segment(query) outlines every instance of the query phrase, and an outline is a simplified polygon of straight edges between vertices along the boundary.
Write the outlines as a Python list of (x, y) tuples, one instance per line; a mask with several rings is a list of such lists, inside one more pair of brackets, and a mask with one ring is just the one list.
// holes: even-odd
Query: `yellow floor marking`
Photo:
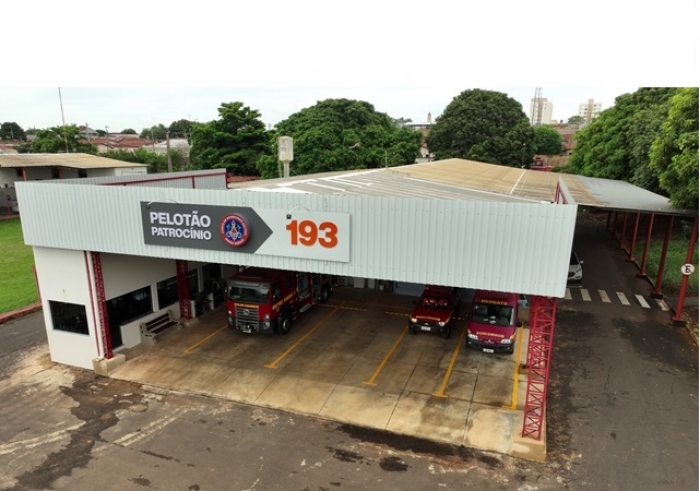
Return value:
[(447, 369), (441, 385), (437, 393), (432, 394), (433, 396), (446, 398), (449, 397), (443, 393), (446, 388), (458, 355), (463, 343), (463, 341), (467, 331), (467, 326), (465, 325), (458, 342), (455, 348), (449, 365)]
[(321, 320), (296, 342), (281, 355), (276, 359), (272, 363), (264, 365), (266, 368), (275, 369), (277, 368), (277, 364), (282, 360), (298, 346), (302, 342), (309, 336), (337, 311), (337, 309), (335, 309)]
[(390, 350), (377, 368), (374, 373), (368, 381), (363, 382), (363, 384), (370, 385), (377, 385), (375, 381), (378, 376), (386, 364), (393, 353), (397, 348), (401, 341), (404, 337), (408, 331), (409, 327), (407, 324), (406, 326)]
[(513, 385), (511, 399), (511, 406), (501, 406), (504, 408), (515, 409), (517, 405), (518, 390), (519, 380), (519, 372), (521, 355), (522, 343), (522, 332), (524, 327), (518, 328), (517, 341), (517, 353), (513, 379)]
[(350, 307), (345, 307), (341, 305), (337, 304), (319, 304), (320, 306), (328, 308), (337, 309), (352, 310), (365, 312), (368, 310), (366, 309)]
[(206, 341), (222, 331), (228, 327), (229, 326), (225, 325), (213, 333), (207, 336), (199, 341), (193, 345), (184, 350), (185, 355), (186, 354), (191, 354), (192, 350), (200, 345)]

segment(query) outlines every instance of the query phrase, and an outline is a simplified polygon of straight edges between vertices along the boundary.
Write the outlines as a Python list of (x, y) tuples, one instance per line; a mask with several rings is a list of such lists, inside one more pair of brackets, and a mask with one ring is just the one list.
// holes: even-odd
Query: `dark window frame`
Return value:
[(85, 305), (51, 300), (49, 300), (50, 311), (53, 329), (58, 331), (67, 332), (84, 335), (89, 335), (89, 330)]

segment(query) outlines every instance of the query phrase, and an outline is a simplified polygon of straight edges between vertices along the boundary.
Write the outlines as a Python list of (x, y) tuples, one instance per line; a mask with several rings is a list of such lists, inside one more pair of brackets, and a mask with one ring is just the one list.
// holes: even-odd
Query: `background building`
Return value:
[(596, 102), (592, 99), (590, 99), (585, 103), (581, 103), (579, 106), (579, 114), (584, 120), (584, 124), (590, 124), (591, 121), (598, 116), (602, 109), (602, 105), (600, 102)]
[(544, 124), (551, 124), (552, 118), (553, 104), (545, 98), (539, 97), (531, 99), (530, 118), (532, 126), (538, 126)]

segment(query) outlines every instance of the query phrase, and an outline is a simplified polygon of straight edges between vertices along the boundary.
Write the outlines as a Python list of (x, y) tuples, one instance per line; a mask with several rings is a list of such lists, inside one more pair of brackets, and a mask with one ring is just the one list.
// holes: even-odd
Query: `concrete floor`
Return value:
[(335, 289), (328, 303), (316, 306), (300, 316), (287, 336), (251, 336), (229, 330), (226, 326), (224, 307), (207, 313), (195, 324), (181, 330), (163, 333), (154, 347), (141, 346), (123, 351), (128, 361), (109, 375), (113, 378), (227, 399), (242, 403), (279, 409), (322, 418), (542, 461), (545, 457), (545, 443), (520, 438), (527, 376), (518, 369), (526, 354), (527, 328), (521, 331), (515, 355), (485, 354), (465, 347), (465, 321), (455, 321), (450, 340), (427, 334), (409, 335), (406, 328), (413, 298), (380, 291), (340, 287)]

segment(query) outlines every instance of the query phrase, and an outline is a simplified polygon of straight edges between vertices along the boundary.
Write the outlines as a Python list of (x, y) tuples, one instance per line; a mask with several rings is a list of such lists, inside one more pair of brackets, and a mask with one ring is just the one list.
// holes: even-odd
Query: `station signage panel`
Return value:
[(154, 245), (223, 251), (341, 262), (350, 262), (350, 215), (346, 213), (332, 213), (301, 210), (274, 210), (232, 206), (200, 205), (153, 202), (140, 202), (144, 243)]

